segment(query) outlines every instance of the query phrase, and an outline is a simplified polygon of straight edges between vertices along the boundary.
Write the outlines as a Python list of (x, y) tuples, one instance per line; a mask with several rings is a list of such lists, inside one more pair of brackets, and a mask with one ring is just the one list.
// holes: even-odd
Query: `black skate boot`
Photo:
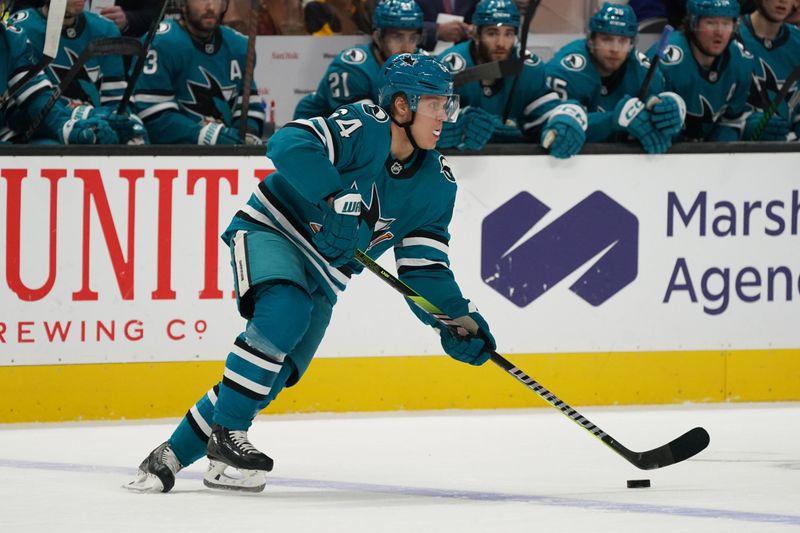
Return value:
[(151, 452), (142, 462), (139, 467), (137, 478), (123, 487), (128, 489), (141, 492), (169, 492), (175, 484), (175, 474), (183, 468), (170, 446), (168, 442), (164, 442)]
[[(214, 424), (207, 448), (207, 455), (210, 461), (209, 468), (204, 478), (204, 484), (210, 488), (256, 492), (262, 491), (266, 484), (266, 472), (273, 470), (273, 460), (258, 450), (249, 442), (246, 430), (231, 430)], [(238, 471), (238, 475), (231, 475), (229, 466)]]

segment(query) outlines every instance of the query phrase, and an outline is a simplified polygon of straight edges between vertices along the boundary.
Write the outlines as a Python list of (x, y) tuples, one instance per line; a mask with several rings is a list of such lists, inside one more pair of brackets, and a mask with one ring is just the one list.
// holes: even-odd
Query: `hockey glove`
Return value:
[(648, 99), (647, 108), (650, 113), (653, 125), (662, 133), (667, 137), (672, 138), (680, 132), (684, 124), (686, 113), (686, 106), (682, 97), (674, 92), (663, 92)]
[(494, 338), (490, 332), (489, 327), (484, 318), (477, 312), (472, 312), (467, 315), (476, 322), (479, 328), (478, 333), (474, 335), (470, 335), (460, 336), (448, 330), (440, 330), (441, 343), (444, 350), (449, 356), (459, 361), (472, 365), (479, 366), (485, 363), (491, 357), (491, 351), (497, 347)]
[(111, 109), (104, 107), (95, 108), (90, 116), (104, 119), (117, 134), (122, 144), (149, 144), (149, 140), (146, 129), (138, 116), (125, 113), (123, 114), (118, 114)]
[(509, 120), (508, 124), (502, 122), (502, 118), (500, 116), (492, 114), (493, 125), (492, 140), (497, 143), (514, 142), (520, 142), (524, 140), (524, 138), (517, 124)]
[(587, 114), (583, 108), (575, 104), (562, 104), (554, 109), (541, 133), (541, 142), (544, 148), (549, 150), (550, 155), (559, 159), (566, 159), (578, 153), (581, 149), (585, 141), (588, 122)]
[(243, 144), (243, 140), (239, 137), (238, 132), (235, 128), (228, 127), (216, 122), (210, 122), (201, 127), (198, 137), (198, 144), (203, 145), (230, 145)]
[(622, 131), (626, 131), (640, 142), (646, 152), (652, 154), (660, 154), (665, 152), (671, 144), (670, 140), (653, 125), (650, 115), (642, 101), (637, 98), (623, 98), (617, 104), (614, 112), (617, 128)]
[(89, 118), (87, 119), (70, 119), (65, 122), (59, 132), (59, 141), (63, 144), (119, 144), (119, 138), (109, 124), (103, 120), (98, 118)]
[[(789, 139), (790, 130), (791, 130), (789, 122), (779, 115), (773, 115), (768, 121), (763, 129), (759, 141), (785, 141)], [(758, 126), (763, 118), (764, 113), (760, 112), (758, 113), (753, 113), (751, 117), (747, 120), (755, 122)]]
[(490, 139), (494, 130), (493, 121), (493, 115), (482, 109), (474, 107), (465, 107), (460, 113), (456, 123), (444, 123), (442, 133), (437, 144), (438, 148), (457, 148), (461, 150), (481, 150)]
[(337, 268), (344, 265), (353, 259), (358, 246), (359, 228), (361, 204), (361, 196), (356, 189), (347, 189), (332, 197), (332, 202), (322, 201), (319, 206), (323, 213), (322, 226), (314, 235), (312, 239), (314, 244), (319, 252), (326, 257), (331, 265)]

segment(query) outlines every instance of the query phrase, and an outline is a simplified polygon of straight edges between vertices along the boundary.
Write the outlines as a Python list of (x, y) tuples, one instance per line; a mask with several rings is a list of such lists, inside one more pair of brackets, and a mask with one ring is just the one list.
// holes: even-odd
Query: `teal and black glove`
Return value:
[(444, 350), (449, 356), (459, 361), (472, 365), (479, 366), (485, 363), (490, 357), (492, 352), (496, 347), (495, 341), (484, 318), (477, 312), (471, 312), (467, 315), (476, 322), (479, 328), (478, 332), (473, 335), (460, 336), (453, 333), (449, 330), (440, 330), (441, 343)]
[(562, 104), (554, 109), (541, 133), (541, 145), (549, 151), (550, 155), (559, 159), (566, 159), (578, 153), (585, 142), (588, 119), (586, 112), (582, 107), (576, 104)]
[[(765, 141), (784, 141), (788, 140), (791, 129), (789, 122), (779, 115), (773, 115), (767, 122), (762, 131), (758, 140)], [(757, 113), (753, 113), (749, 119), (756, 124), (760, 124), (764, 114), (762, 111)]]
[(488, 143), (494, 130), (494, 119), (492, 114), (480, 108), (474, 107), (465, 107), (460, 113), (456, 123), (444, 123), (441, 135), (437, 143), (437, 148), (457, 148), (461, 150), (480, 150)]
[(671, 145), (671, 139), (658, 130), (652, 122), (650, 114), (641, 100), (637, 98), (623, 97), (615, 107), (614, 114), (616, 125), (618, 131), (626, 131), (640, 142), (645, 151), (650, 154), (660, 154), (666, 152)]
[(234, 128), (226, 126), (220, 123), (210, 122), (202, 127), (198, 136), (198, 144), (205, 145), (231, 145), (244, 144), (244, 140), (239, 137), (238, 131)]
[(69, 119), (64, 123), (59, 131), (59, 141), (63, 144), (118, 144), (120, 139), (107, 122), (99, 118), (89, 118), (87, 119)]
[(679, 133), (683, 127), (686, 114), (686, 106), (682, 97), (674, 92), (662, 92), (648, 100), (647, 108), (650, 114), (653, 125), (662, 133), (670, 139)]
[(319, 206), (323, 213), (322, 226), (318, 232), (314, 234), (312, 240), (318, 251), (327, 258), (331, 265), (338, 268), (346, 264), (354, 258), (358, 245), (360, 213), (362, 198), (356, 189), (346, 189), (333, 197), (331, 205), (326, 201), (321, 202)]
[(111, 109), (104, 107), (95, 108), (91, 116), (104, 119), (112, 128), (117, 134), (122, 144), (149, 144), (149, 138), (146, 129), (141, 121), (137, 116), (126, 113), (118, 114)]

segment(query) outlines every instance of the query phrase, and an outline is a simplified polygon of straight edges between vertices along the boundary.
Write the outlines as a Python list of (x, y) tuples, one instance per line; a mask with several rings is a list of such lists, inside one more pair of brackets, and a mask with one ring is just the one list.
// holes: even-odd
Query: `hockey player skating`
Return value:
[(385, 61), (394, 54), (416, 52), (422, 39), (423, 13), (414, 0), (384, 0), (375, 6), (373, 17), (374, 30), (372, 34), (372, 43), (349, 48), (338, 54), (328, 67), (315, 92), (305, 96), (297, 104), (294, 114), (295, 119), (329, 115), (340, 106), (359, 101), (377, 102), (378, 92), (382, 85), (382, 68)]
[[(242, 98), (247, 52), (247, 38), (233, 29), (220, 25), (227, 6), (227, 0), (178, 0), (181, 16), (179, 21), (173, 20), (162, 23), (147, 54), (143, 70), (134, 94), (137, 112), (147, 128), (151, 142), (155, 144), (260, 144), (265, 117), (255, 84), (251, 83), (251, 101), (243, 106)], [(247, 123), (245, 139), (240, 138), (238, 129), (244, 106)]]
[[(3, 71), (0, 75), (0, 92), (3, 96), (3, 105), (0, 109), (0, 142), (8, 142), (16, 136), (15, 132), (25, 131), (45, 106), (55, 88), (45, 75), (40, 73), (28, 81), (12, 93), (10, 92), (31, 68), (35, 68), (35, 51), (21, 29), (7, 26), (4, 22), (0, 22), (0, 65), (3, 65)], [(63, 104), (57, 104), (44, 117), (35, 133), (34, 142), (72, 144), (118, 143), (118, 137), (106, 121), (100, 118), (78, 119), (71, 117), (69, 112)]]
[[(772, 101), (792, 71), (800, 66), (800, 30), (785, 22), (792, 9), (793, 0), (758, 0), (756, 12), (742, 17), (739, 27), (739, 37), (745, 47), (755, 58), (755, 82), (750, 93), (749, 103), (756, 110), (747, 119), (744, 136), (744, 140), (750, 140), (758, 124), (762, 121), (767, 104)], [(790, 97), (778, 107), (777, 112), (769, 119), (760, 135), (760, 140), (770, 141), (781, 140), (796, 140), (800, 135), (800, 102), (794, 97), (794, 106), (790, 109), (792, 96), (800, 93), (800, 88), (796, 87), (789, 93)]]
[[(492, 80), (482, 80), (467, 83), (457, 89), (463, 109), (456, 123), (445, 125), (438, 147), (479, 150), (488, 142), (521, 142), (526, 137), (543, 141), (548, 133), (555, 134), (554, 140), (549, 147), (550, 154), (559, 158), (567, 158), (579, 152), (584, 142), (587, 122), (585, 111), (573, 102), (561, 102), (558, 96), (546, 85), (544, 63), (534, 54), (529, 54), (519, 75), (520, 79), (514, 90), (514, 75)], [(445, 50), (439, 57), (454, 75), (474, 66), (495, 61), (503, 61), (518, 53), (517, 35), (521, 18), (513, 0), (481, 0), (476, 7), (472, 20), (475, 29), (473, 39)], [(503, 115), (510, 99), (512, 102), (507, 123), (503, 123)]]
[(647, 153), (656, 154), (665, 152), (671, 145), (672, 137), (678, 133), (683, 125), (685, 106), (682, 98), (673, 92), (664, 92), (663, 78), (657, 70), (650, 84), (646, 101), (641, 101), (638, 97), (649, 67), (649, 61), (635, 46), (638, 29), (636, 15), (630, 6), (607, 2), (590, 18), (588, 38), (575, 41), (562, 48), (547, 65), (548, 84), (563, 97), (577, 100), (589, 112), (587, 142), (606, 142), (626, 140), (629, 136), (639, 142)]
[[(684, 127), (680, 134), (681, 138), (694, 141), (736, 141), (741, 139), (749, 111), (747, 100), (753, 78), (754, 61), (751, 54), (733, 39), (739, 8), (738, 0), (687, 0), (687, 16), (681, 31), (673, 32), (659, 66), (665, 78), (666, 89), (680, 95), (685, 100), (686, 114)], [(653, 56), (655, 50), (651, 48), (647, 55)]]
[[(339, 293), (344, 290), (350, 277), (362, 271), (353, 254), (360, 248), (374, 258), (393, 247), (400, 278), (452, 317), (474, 322), (485, 340), (440, 332), (443, 350), (455, 359), (477, 366), (487, 361), (495, 344), (486, 322), (471, 302), (463, 297), (448, 264), (448, 229), (456, 194), (456, 181), (445, 159), (434, 150), (444, 122), (454, 118), (459, 107), (448, 70), (434, 57), (404, 53), (389, 60), (385, 67), (385, 83), (379, 94), (379, 104), (359, 103), (344, 106), (330, 116), (290, 122), (270, 139), (267, 153), (277, 170), (262, 181), (245, 206), (238, 212), (222, 236), (231, 249), (240, 314), (247, 319), (246, 329), (235, 339), (221, 380), (188, 411), (168, 441), (155, 448), (142, 462), (137, 478), (127, 487), (144, 491), (170, 491), (177, 472), (207, 454), (211, 462), (204, 483), (210, 487), (260, 491), (265, 485), (265, 471), (272, 470), (273, 460), (250, 444), (246, 433), (257, 413), (269, 405), (285, 386), (294, 385), (303, 375), (321, 341)], [(433, 319), (415, 307), (411, 308), (425, 324), (433, 325)], [(223, 472), (229, 465), (243, 471), (236, 479)]]
[[(93, 117), (102, 118), (111, 125), (122, 143), (134, 142), (141, 143), (146, 141), (146, 130), (136, 115), (117, 115), (114, 111), (127, 87), (122, 56), (105, 56), (89, 60), (73, 83), (63, 89), (62, 100), (72, 111), (72, 117), (77, 119)], [(98, 39), (120, 37), (120, 33), (115, 24), (109, 20), (94, 13), (84, 11), (84, 0), (68, 0), (58, 54), (44, 72), (55, 86), (59, 84), (88, 43)], [(46, 0), (41, 8), (30, 8), (16, 12), (9, 21), (11, 25), (22, 28), (36, 51), (41, 50), (44, 42), (47, 16), (50, 2)]]

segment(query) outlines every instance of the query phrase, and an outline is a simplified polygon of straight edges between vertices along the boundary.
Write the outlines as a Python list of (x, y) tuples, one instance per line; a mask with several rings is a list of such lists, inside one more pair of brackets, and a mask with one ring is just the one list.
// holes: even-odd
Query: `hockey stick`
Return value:
[(800, 65), (794, 67), (789, 76), (787, 77), (776, 96), (765, 110), (763, 116), (757, 125), (750, 138), (751, 141), (756, 141), (760, 139), (769, 121), (776, 113), (779, 106), (783, 103), (792, 87), (800, 78)]
[(27, 83), (33, 78), (44, 70), (54, 59), (58, 53), (61, 33), (66, 10), (67, 0), (51, 0), (48, 10), (44, 42), (42, 55), (37, 64), (27, 71), (25, 75), (12, 86), (0, 100), (0, 108), (3, 108), (10, 99)]
[(250, 17), (248, 31), (248, 41), (246, 59), (245, 72), (243, 81), (242, 102), (240, 107), (241, 111), (239, 129), (239, 136), (244, 143), (247, 130), (247, 123), (249, 115), (251, 90), (254, 75), (255, 49), (256, 34), (258, 22), (258, 15), (260, 8), (261, 0), (251, 0), (251, 4)]
[(116, 112), (118, 114), (124, 114), (134, 91), (139, 78), (142, 72), (146, 58), (155, 35), (165, 14), (169, 0), (163, 0), (159, 15), (152, 21), (142, 45), (140, 54), (133, 68), (127, 81), (127, 86), (122, 98), (119, 103)]
[[(629, 449), (598, 427), (492, 349), (491, 360), (518, 381), (536, 393), (574, 422), (595, 436), (615, 452), (639, 469), (650, 470), (665, 467), (682, 461), (692, 457), (706, 448), (711, 440), (705, 428), (697, 427), (666, 444), (644, 452), (636, 452)], [(435, 319), (443, 328), (453, 331), (459, 328), (470, 329), (468, 324), (459, 322), (449, 317), (422, 296), (382, 267), (359, 249), (354, 256), (362, 265), (380, 277), (393, 288)]]
[(138, 40), (132, 37), (116, 37), (99, 39), (89, 42), (59, 83), (54, 89), (50, 97), (30, 125), (23, 136), (22, 142), (27, 143), (41, 124), (44, 119), (64, 93), (71, 85), (85, 65), (91, 58), (96, 57), (115, 55), (130, 56), (141, 54), (142, 46)]
[(522, 70), (525, 60), (518, 57), (514, 57), (499, 61), (493, 61), (488, 63), (484, 63), (467, 69), (453, 76), (454, 87), (458, 88), (468, 83), (483, 80), (494, 80), (508, 76), (519, 74)]
[(663, 30), (658, 42), (655, 54), (646, 73), (645, 78), (640, 88), (637, 98), (643, 102), (644, 102), (653, 78), (668, 44), (669, 39), (674, 30), (673, 26), (666, 25)]
[(515, 93), (527, 54), (527, 41), (532, 20), (542, 0), (530, 0), (520, 30), (523, 34), (521, 36), (518, 61), (521, 63), (520, 70), (515, 76), (512, 83), (508, 99), (506, 103), (502, 119), (503, 125), (507, 121), (513, 104)]

